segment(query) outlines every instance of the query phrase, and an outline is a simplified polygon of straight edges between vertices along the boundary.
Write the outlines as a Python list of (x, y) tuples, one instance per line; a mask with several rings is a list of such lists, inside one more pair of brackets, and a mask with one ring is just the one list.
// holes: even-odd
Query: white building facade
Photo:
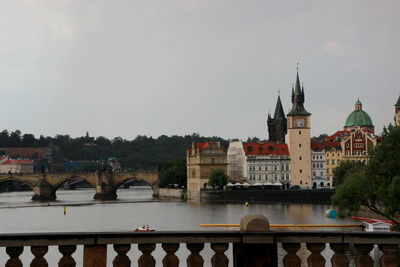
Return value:
[(325, 151), (323, 148), (323, 144), (321, 143), (312, 143), (311, 146), (311, 165), (312, 171), (311, 169), (312, 177), (312, 188), (319, 188), (327, 186), (327, 178), (325, 174)]
[(246, 157), (243, 145), (244, 144), (240, 141), (232, 141), (234, 142), (230, 142), (229, 147), (227, 153), (227, 164), (228, 162), (227, 170), (227, 174), (229, 178), (237, 178), (237, 179), (246, 177)]
[(290, 159), (287, 144), (278, 144), (271, 142), (251, 142), (249, 143), (244, 143), (244, 147), (246, 155), (246, 165), (247, 175), (246, 175), (248, 183), (252, 184), (256, 183), (260, 183), (264, 184), (268, 182), (271, 183), (281, 182), (286, 189), (290, 186)]

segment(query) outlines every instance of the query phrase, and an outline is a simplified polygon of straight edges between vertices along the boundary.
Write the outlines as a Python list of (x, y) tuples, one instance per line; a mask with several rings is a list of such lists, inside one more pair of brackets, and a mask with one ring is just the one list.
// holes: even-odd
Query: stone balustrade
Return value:
[[(183, 266), (195, 267), (204, 266), (223, 267), (228, 265), (238, 267), (278, 266), (297, 267), (303, 266), (297, 253), (302, 246), (307, 248), (310, 253), (305, 263), (313, 267), (325, 266), (326, 262), (330, 261), (333, 267), (340, 267), (349, 266), (348, 250), (353, 250), (355, 266), (373, 266), (373, 260), (369, 254), (376, 244), (384, 255), (380, 259), (380, 267), (397, 267), (399, 263), (398, 255), (400, 240), (400, 233), (382, 232), (333, 232), (269, 231), (263, 224), (262, 218), (258, 217), (254, 218), (250, 216), (247, 221), (242, 219), (240, 231), (220, 231), (154, 232), (113, 232), (91, 233), (56, 233), (34, 234), (0, 234), (0, 247), (5, 247), (9, 258), (6, 263), (5, 267), (16, 267), (23, 266), (20, 257), (25, 247), (29, 247), (34, 257), (30, 265), (34, 267), (48, 266), (46, 255), (49, 246), (58, 246), (58, 250), (62, 255), (58, 262), (58, 266), (65, 267), (74, 267), (76, 263), (73, 255), (78, 245), (83, 245), (83, 266), (103, 267), (107, 266), (107, 245), (112, 244), (113, 248), (117, 254), (112, 262), (115, 267), (137, 266), (141, 267), (164, 266), (168, 267)], [(158, 243), (166, 253), (162, 261), (157, 263), (152, 254), (156, 247)], [(206, 244), (210, 244), (213, 255), (210, 262), (205, 262), (200, 253), (204, 248)], [(137, 263), (131, 261), (127, 254), (131, 249), (132, 244), (137, 244), (139, 257)], [(184, 246), (190, 251), (188, 258), (178, 258), (175, 253)], [(328, 246), (334, 253), (330, 259), (325, 258), (320, 254)], [(278, 260), (279, 248), (283, 253), (283, 259)], [(231, 244), (233, 254), (225, 254)]]

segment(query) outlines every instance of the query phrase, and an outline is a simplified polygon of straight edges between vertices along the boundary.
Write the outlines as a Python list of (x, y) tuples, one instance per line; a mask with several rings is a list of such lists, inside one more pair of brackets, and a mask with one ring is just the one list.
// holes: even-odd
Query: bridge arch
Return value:
[(20, 177), (9, 176), (1, 179), (0, 180), (0, 184), (10, 181), (18, 181), (19, 183), (23, 183), (27, 185), (28, 185), (28, 186), (33, 192), (35, 185), (33, 183), (24, 179), (18, 178)]
[(84, 177), (79, 176), (74, 174), (69, 177), (64, 178), (58, 182), (54, 185), (52, 186), (54, 191), (56, 191), (67, 182), (79, 180), (81, 181), (85, 181), (89, 184), (90, 184), (92, 188), (96, 188), (96, 185), (92, 183), (89, 179), (87, 179)]

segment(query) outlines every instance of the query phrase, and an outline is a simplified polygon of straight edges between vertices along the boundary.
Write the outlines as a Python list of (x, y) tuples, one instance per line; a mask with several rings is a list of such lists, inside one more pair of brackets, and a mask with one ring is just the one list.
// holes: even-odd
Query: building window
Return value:
[(259, 180), (263, 179), (262, 178), (262, 175), (259, 175)]
[(299, 160), (302, 160), (302, 157), (300, 155)]
[(286, 170), (289, 170), (289, 164), (286, 164)]
[(320, 174), (321, 177), (325, 176), (323, 175), (323, 171), (321, 171)]
[(301, 131), (299, 131), (299, 135), (301, 135)]
[(327, 169), (327, 174), (331, 173), (330, 172), (330, 169), (328, 167)]
[(332, 165), (335, 165), (335, 160), (332, 160)]
[(284, 178), (284, 174), (281, 174), (281, 179), (283, 182)]
[(277, 174), (275, 174), (274, 176), (275, 182), (277, 179)]
[(300, 173), (302, 173), (302, 169), (300, 169)]
[(211, 163), (214, 164), (215, 160), (216, 159), (212, 158)]
[(315, 156), (313, 156), (313, 159), (315, 159)]
[(328, 159), (327, 161), (326, 159), (326, 165), (329, 165), (330, 164)]
[(300, 180), (300, 184), (302, 184), (302, 180)]
[(286, 174), (286, 180), (289, 180), (289, 174)]
[(268, 174), (265, 175), (265, 180), (268, 180)]
[(274, 169), (276, 172), (277, 168), (277, 165), (274, 165)]
[(301, 144), (299, 144), (300, 149), (301, 148)]
[(260, 164), (259, 166), (259, 170), (260, 172), (262, 168)]
[(316, 172), (314, 170), (313, 172), (313, 177), (317, 176), (316, 175)]
[(284, 170), (284, 165), (282, 163), (281, 168), (281, 170)]
[(315, 163), (313, 163), (313, 168), (315, 168)]
[(337, 160), (337, 164), (340, 165), (341, 161), (339, 160)]

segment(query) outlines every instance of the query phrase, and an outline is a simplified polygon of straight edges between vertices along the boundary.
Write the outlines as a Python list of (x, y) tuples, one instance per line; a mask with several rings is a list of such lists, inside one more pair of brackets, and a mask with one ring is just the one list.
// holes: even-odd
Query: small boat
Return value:
[(138, 232), (151, 232), (156, 230), (152, 228), (147, 225), (143, 225), (143, 226), (135, 228), (135, 230), (133, 231)]

